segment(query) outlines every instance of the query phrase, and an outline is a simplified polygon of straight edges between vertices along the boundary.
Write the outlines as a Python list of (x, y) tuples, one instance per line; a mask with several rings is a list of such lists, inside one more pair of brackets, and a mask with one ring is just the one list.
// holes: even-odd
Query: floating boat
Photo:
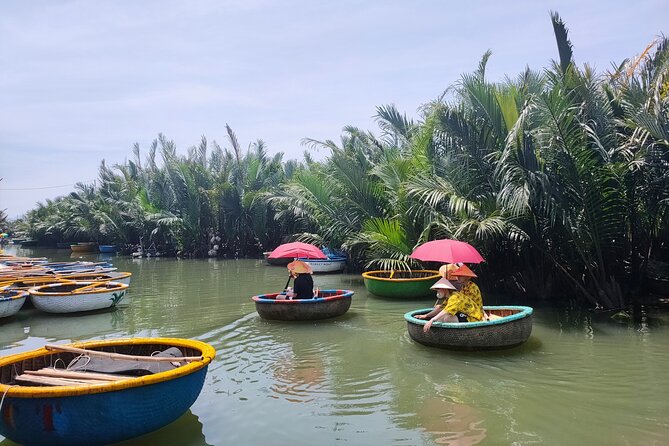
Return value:
[(266, 252), (262, 252), (265, 260), (269, 265), (280, 266), (285, 266), (289, 263), (295, 259), (291, 258), (282, 258), (270, 259), (269, 256), (271, 254), (271, 250)]
[(51, 313), (68, 313), (99, 310), (116, 306), (123, 298), (127, 291), (128, 285), (117, 282), (86, 282), (66, 281), (39, 286), (29, 289), (32, 304), (39, 310)]
[(434, 295), (434, 291), (429, 288), (441, 278), (438, 271), (431, 270), (396, 271), (383, 270), (378, 271), (370, 271), (362, 274), (365, 286), (369, 292), (375, 295), (383, 297), (387, 297), (416, 298)]
[(117, 250), (117, 246), (115, 245), (100, 245), (99, 247), (99, 251), (102, 253), (115, 253)]
[(321, 260), (302, 258), (297, 258), (307, 264), (312, 267), (313, 273), (322, 273), (339, 272), (343, 271), (346, 265), (347, 258), (343, 257), (335, 257)]
[(318, 297), (311, 299), (295, 299), (291, 300), (283, 299), (275, 299), (282, 293), (265, 294), (253, 296), (257, 312), (263, 319), (292, 321), (303, 320), (316, 320), (336, 317), (346, 313), (351, 306), (353, 291), (347, 290), (319, 290)]
[(406, 313), (404, 317), (407, 322), (409, 335), (415, 341), (424, 345), (448, 349), (465, 350), (486, 350), (508, 348), (524, 343), (530, 336), (532, 329), (532, 318), (533, 308), (524, 306), (484, 306), (484, 310), (494, 318), (489, 321), (456, 323), (434, 322), (427, 334), (423, 330), (426, 321), (413, 316), (428, 313), (432, 308), (417, 310)]
[(110, 282), (110, 281), (122, 283), (128, 285), (130, 284), (132, 273), (126, 272), (108, 271), (110, 272), (102, 272), (98, 273), (94, 272), (76, 273), (56, 276), (61, 280), (79, 281), (102, 282)]
[(0, 434), (17, 443), (32, 445), (97, 445), (114, 443), (143, 435), (165, 426), (183, 415), (196, 400), (202, 388), (209, 364), (215, 356), (215, 349), (204, 342), (166, 338), (134, 338), (93, 341), (68, 345), (49, 346), (28, 352), (0, 358), (0, 391), (3, 395), (0, 423)]
[(70, 246), (70, 250), (71, 248), (72, 252), (81, 253), (91, 252), (95, 251), (96, 243), (92, 242), (79, 242), (81, 243), (71, 244)]
[(24, 304), (28, 295), (26, 291), (3, 289), (0, 292), (0, 318), (8, 317), (12, 316), (18, 312)]

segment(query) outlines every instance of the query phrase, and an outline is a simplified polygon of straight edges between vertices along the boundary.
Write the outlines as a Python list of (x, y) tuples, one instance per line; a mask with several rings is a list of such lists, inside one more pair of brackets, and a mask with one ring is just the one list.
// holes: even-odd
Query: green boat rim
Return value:
[(378, 277), (373, 274), (386, 273), (390, 270), (376, 270), (372, 271), (364, 272), (362, 275), (364, 279), (392, 282), (411, 282), (428, 281), (441, 278), (441, 276), (438, 271), (434, 270), (413, 270), (408, 272), (415, 273), (434, 273), (428, 276), (415, 278), (392, 278)]

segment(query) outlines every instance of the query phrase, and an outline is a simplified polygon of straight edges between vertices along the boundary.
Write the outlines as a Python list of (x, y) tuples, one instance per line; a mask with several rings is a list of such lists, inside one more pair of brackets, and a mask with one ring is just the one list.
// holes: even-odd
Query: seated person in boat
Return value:
[(477, 285), (470, 280), (477, 275), (465, 265), (459, 266), (459, 268), (452, 272), (452, 276), (457, 277), (462, 286), (461, 290), (453, 292), (449, 298), (442, 307), (442, 310), (428, 321), (423, 328), (425, 332), (429, 331), (434, 322), (474, 322), (487, 320), (483, 307), (481, 293)]
[(445, 278), (442, 278), (429, 288), (436, 290), (436, 294), (437, 300), (435, 303), (434, 309), (428, 313), (414, 316), (415, 318), (420, 319), (430, 319), (435, 316), (441, 312), (442, 308), (448, 299), (451, 293), (457, 289), (450, 281)]
[[(426, 314), (413, 316), (418, 319), (430, 319), (440, 313), (445, 302), (445, 301), (453, 291), (460, 291), (462, 288), (462, 284), (457, 277), (452, 274), (452, 273), (464, 264), (458, 263), (453, 263), (449, 264), (443, 265), (439, 268), (439, 274), (444, 278), (436, 282), (430, 289), (436, 289), (440, 288), (445, 289), (445, 298), (439, 296), (439, 292), (437, 292), (437, 300), (433, 310)], [(446, 280), (453, 288), (450, 288), (441, 286), (437, 287), (437, 284), (443, 283), (442, 280)]]
[(289, 299), (312, 299), (314, 296), (314, 285), (312, 275), (312, 270), (310, 266), (304, 262), (299, 260), (296, 260), (286, 265), (291, 275), (294, 279), (294, 285), (292, 289), (289, 289), (285, 296)]

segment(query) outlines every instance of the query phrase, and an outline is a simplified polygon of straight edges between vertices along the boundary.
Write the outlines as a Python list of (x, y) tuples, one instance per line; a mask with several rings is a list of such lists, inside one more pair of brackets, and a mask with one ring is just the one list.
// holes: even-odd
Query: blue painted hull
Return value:
[(6, 397), (0, 413), (0, 434), (18, 443), (29, 445), (97, 445), (113, 443), (140, 436), (161, 428), (175, 420), (186, 412), (196, 400), (202, 388), (208, 367), (204, 367), (190, 374), (154, 384), (126, 389), (94, 394), (63, 397), (22, 398)]
[(115, 253), (117, 249), (118, 248), (114, 245), (100, 245), (99, 247), (99, 251), (102, 253)]

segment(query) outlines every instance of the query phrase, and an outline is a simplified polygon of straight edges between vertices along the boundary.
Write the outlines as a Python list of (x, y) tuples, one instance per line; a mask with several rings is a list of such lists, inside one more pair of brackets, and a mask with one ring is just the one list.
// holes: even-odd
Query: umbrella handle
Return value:
[(289, 273), (289, 276), (285, 286), (284, 285), (284, 290), (287, 289), (288, 286), (290, 282), (292, 276)]

